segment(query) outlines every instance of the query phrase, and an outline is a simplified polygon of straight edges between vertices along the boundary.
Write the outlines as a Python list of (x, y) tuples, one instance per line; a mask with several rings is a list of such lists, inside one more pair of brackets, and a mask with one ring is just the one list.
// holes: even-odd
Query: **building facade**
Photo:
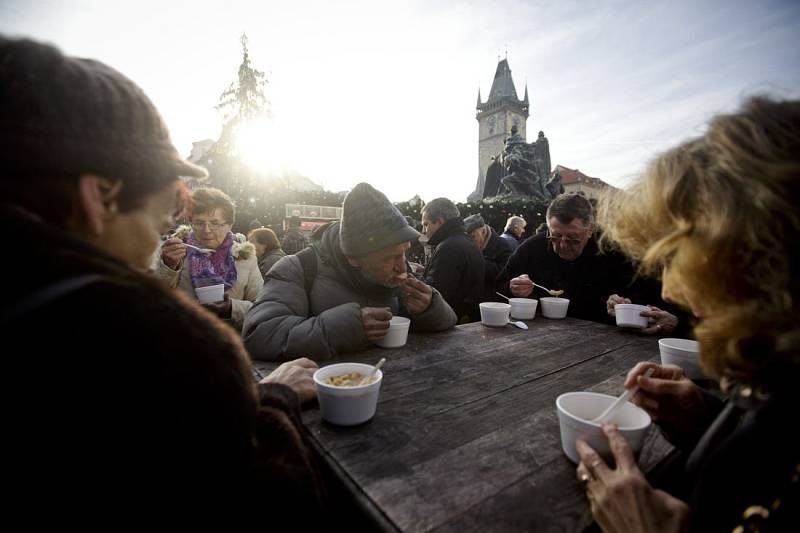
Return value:
[(562, 165), (557, 165), (552, 173), (560, 176), (565, 192), (577, 192), (582, 194), (589, 199), (598, 199), (602, 192), (612, 186), (598, 178), (588, 176), (576, 169), (571, 169)]

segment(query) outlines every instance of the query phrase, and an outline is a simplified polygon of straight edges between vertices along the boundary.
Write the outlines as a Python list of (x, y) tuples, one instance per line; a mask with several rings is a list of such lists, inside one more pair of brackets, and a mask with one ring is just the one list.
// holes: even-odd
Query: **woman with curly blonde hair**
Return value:
[[(616, 469), (612, 469), (585, 443), (579, 440), (578, 478), (585, 484), (593, 514), (605, 531), (781, 531), (798, 528), (798, 478), (800, 474), (800, 437), (788, 427), (797, 423), (800, 374), (800, 280), (798, 246), (800, 239), (800, 101), (776, 101), (754, 97), (738, 113), (714, 117), (706, 133), (658, 157), (632, 188), (609, 195), (601, 203), (599, 217), (605, 238), (639, 261), (643, 273), (663, 276), (663, 296), (690, 309), (699, 321), (694, 333), (701, 344), (701, 364), (708, 375), (719, 380), (728, 400), (722, 403), (688, 380), (677, 367), (640, 362), (627, 376), (625, 387), (640, 386), (632, 401), (645, 409), (678, 447), (688, 448), (682, 491), (674, 496), (651, 487), (638, 469), (629, 447), (613, 425), (604, 427), (616, 459)], [(655, 370), (651, 377), (642, 376), (649, 367)]]

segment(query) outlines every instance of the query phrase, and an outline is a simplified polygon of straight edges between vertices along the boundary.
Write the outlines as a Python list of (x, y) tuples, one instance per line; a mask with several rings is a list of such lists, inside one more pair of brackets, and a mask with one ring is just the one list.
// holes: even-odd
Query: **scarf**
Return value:
[[(211, 254), (204, 254), (190, 248), (187, 249), (187, 260), (189, 265), (191, 282), (194, 289), (224, 283), (226, 291), (235, 285), (238, 276), (232, 251), (233, 239), (233, 234), (229, 232), (219, 247)], [(196, 238), (193, 230), (188, 236), (186, 242), (195, 246), (203, 247)]]

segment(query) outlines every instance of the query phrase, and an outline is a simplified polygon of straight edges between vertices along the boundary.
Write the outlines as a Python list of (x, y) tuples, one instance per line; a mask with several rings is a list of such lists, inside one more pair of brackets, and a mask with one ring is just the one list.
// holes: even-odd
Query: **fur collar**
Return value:
[(234, 234), (234, 242), (232, 248), (232, 252), (235, 259), (247, 260), (248, 259), (255, 256), (256, 252), (255, 246), (251, 243), (247, 241), (245, 235), (236, 233), (238, 234)]
[[(244, 235), (240, 233), (234, 233), (233, 238), (232, 253), (235, 260), (245, 260), (255, 256), (256, 250), (254, 245), (248, 241)], [(180, 239), (185, 242), (189, 234), (192, 230), (191, 226), (187, 225), (180, 225), (173, 233), (172, 237)]]

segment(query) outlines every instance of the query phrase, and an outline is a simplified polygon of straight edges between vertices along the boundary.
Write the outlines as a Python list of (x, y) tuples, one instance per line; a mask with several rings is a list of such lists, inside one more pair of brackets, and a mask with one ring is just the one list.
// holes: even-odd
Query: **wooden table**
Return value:
[[(512, 327), (488, 328), (479, 323), (461, 326), (443, 333), (410, 335), (406, 347), (392, 350), (377, 349), (341, 357), (338, 361), (376, 362), (383, 356), (387, 357), (377, 414), (370, 422), (354, 428), (335, 427), (321, 420), (318, 409), (306, 410), (303, 419), (317, 448), (351, 496), (372, 517), (377, 529), (409, 531), (581, 531), (593, 522), (585, 495), (576, 479), (575, 466), (562, 452), (555, 400), (560, 393), (587, 390), (620, 395), (625, 373), (638, 361), (658, 358), (657, 340), (601, 324), (574, 319), (550, 320), (539, 317), (529, 323), (529, 332)], [(673, 450), (654, 428), (650, 433), (638, 463), (646, 473)], [(275, 367), (259, 363), (263, 372)]]

